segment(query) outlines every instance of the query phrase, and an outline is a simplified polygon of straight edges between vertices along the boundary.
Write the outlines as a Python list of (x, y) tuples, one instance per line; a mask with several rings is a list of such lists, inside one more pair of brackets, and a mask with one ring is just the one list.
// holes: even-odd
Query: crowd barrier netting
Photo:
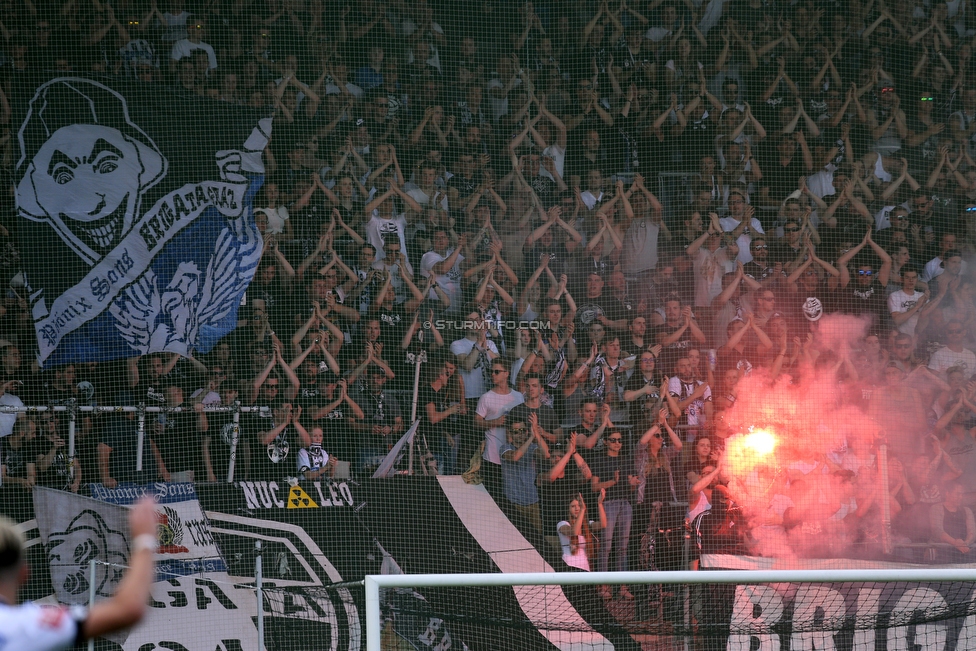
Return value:
[[(109, 596), (128, 565), (125, 509), (143, 494), (155, 498), (160, 549), (148, 619), (130, 632), (95, 646), (126, 651), (365, 649), (374, 623), (383, 649), (859, 649), (968, 649), (974, 608), (967, 578), (976, 554), (976, 84), (972, 63), (976, 13), (965, 3), (643, 1), (509, 2), (259, 0), (251, 3), (72, 0), (67, 4), (11, 0), (0, 15), (0, 463), (0, 510), (24, 531), (32, 573), (23, 598), (80, 605)], [(384, 587), (374, 602), (365, 576), (554, 574), (580, 583)], [(629, 573), (823, 571), (805, 580), (628, 582)], [(853, 569), (960, 571), (954, 576), (835, 582), (830, 574)], [(618, 581), (579, 580), (587, 572), (615, 572)]]

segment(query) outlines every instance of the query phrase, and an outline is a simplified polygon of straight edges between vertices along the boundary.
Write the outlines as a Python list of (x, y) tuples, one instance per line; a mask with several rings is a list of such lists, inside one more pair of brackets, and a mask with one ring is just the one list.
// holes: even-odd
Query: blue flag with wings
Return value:
[(265, 176), (261, 156), (270, 136), (271, 120), (257, 113), (221, 102), (170, 94), (161, 103), (158, 87), (80, 78), (56, 78), (40, 82), (21, 108), (23, 119), (18, 134), (20, 154), (16, 172), (17, 236), (24, 262), (24, 278), (37, 339), (37, 358), (46, 365), (117, 359), (154, 352), (205, 353), (236, 324), (237, 308), (261, 258), (263, 240), (253, 218), (252, 201)]

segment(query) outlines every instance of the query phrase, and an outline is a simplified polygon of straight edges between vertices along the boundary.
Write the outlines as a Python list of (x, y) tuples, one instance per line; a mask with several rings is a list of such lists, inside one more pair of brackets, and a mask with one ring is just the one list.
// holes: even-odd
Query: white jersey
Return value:
[(0, 651), (54, 651), (62, 649), (69, 649), (81, 641), (80, 634), (86, 611), (81, 608), (69, 608), (61, 606), (41, 606), (30, 602), (19, 606), (10, 606), (0, 602)]
[(302, 448), (297, 455), (298, 472), (302, 473), (309, 470), (316, 471), (324, 467), (329, 462), (330, 456), (320, 445), (313, 445), (306, 448)]

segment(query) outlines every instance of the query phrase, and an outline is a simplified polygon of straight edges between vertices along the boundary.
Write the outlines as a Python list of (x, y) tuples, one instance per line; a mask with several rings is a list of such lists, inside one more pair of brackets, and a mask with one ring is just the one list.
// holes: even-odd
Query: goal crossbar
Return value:
[(912, 568), (817, 570), (720, 570), (636, 572), (508, 573), (367, 575), (364, 580), (366, 608), (366, 651), (380, 651), (380, 639), (382, 627), (380, 601), (380, 588), (395, 588), (556, 585), (645, 584), (727, 584), (883, 582), (976, 582), (976, 568)]

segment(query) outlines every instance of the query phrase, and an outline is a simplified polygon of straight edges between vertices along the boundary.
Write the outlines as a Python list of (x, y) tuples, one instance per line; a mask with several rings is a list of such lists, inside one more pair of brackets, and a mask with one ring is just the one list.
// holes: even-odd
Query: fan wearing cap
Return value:
[(507, 511), (515, 515), (514, 522), (530, 541), (535, 540), (542, 544), (543, 531), (538, 491), (536, 487), (537, 467), (536, 459), (548, 459), (550, 455), (548, 446), (535, 414), (530, 414), (528, 418), (522, 418), (511, 412), (506, 419), (506, 441), (500, 448), (502, 480), (505, 498), (508, 504)]
[[(836, 308), (841, 312), (858, 315), (868, 315), (872, 320), (872, 328), (884, 332), (889, 329), (889, 321), (885, 289), (889, 280), (892, 264), (892, 260), (889, 254), (872, 239), (870, 226), (860, 243), (838, 258), (836, 265), (840, 272), (839, 285), (836, 290)], [(864, 250), (868, 244), (873, 253)], [(852, 284), (851, 274), (856, 274)], [(877, 263), (880, 258), (880, 269)]]

